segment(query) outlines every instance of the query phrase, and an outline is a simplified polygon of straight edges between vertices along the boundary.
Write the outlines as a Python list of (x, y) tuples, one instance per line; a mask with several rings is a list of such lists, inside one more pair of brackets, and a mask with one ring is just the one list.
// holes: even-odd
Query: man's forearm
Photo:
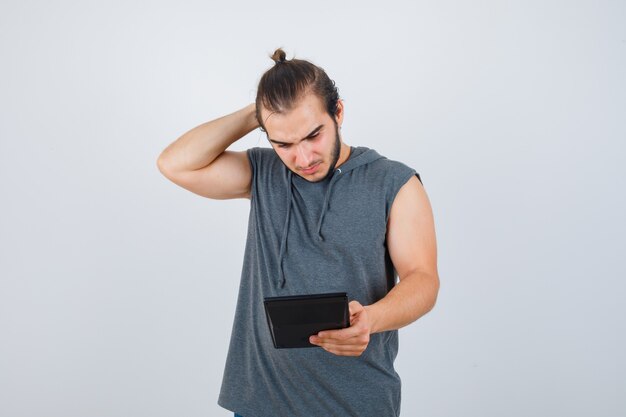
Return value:
[(256, 117), (256, 105), (253, 103), (239, 110), (211, 121), (199, 125), (185, 133), (163, 150), (159, 158), (159, 164), (164, 166), (171, 171), (189, 171), (203, 168), (209, 165), (233, 143), (254, 129), (259, 126)]
[(435, 304), (439, 287), (439, 279), (437, 275), (417, 271), (402, 278), (385, 297), (377, 302), (366, 307), (371, 327), (371, 334), (401, 328), (413, 322), (431, 310)]

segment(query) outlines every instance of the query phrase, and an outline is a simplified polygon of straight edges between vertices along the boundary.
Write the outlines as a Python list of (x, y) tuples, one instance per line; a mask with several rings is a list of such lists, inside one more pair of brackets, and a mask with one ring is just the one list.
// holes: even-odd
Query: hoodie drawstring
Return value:
[[(286, 281), (283, 265), (284, 258), (286, 250), (289, 225), (292, 206), (293, 202), (292, 177), (292, 173), (290, 170), (287, 174), (287, 187), (288, 191), (287, 204), (287, 213), (284, 225), (279, 252), (279, 287), (284, 288)], [(319, 241), (323, 241), (323, 236), (321, 233), (321, 229), (326, 211), (329, 205), (329, 200), (332, 188), (332, 186), (337, 178), (337, 175), (333, 175), (329, 184), (325, 197), (320, 218), (318, 222), (317, 232)], [(340, 168), (336, 172), (341, 173)]]
[(287, 213), (282, 236), (279, 252), (279, 287), (282, 288), (285, 286), (286, 280), (284, 274), (283, 266), (283, 262), (284, 254), (286, 250), (286, 246), (288, 230), (289, 225), (292, 202), (293, 191), (292, 190), (292, 172), (288, 169), (287, 176), (287, 187), (288, 191), (287, 204)]
[(335, 181), (338, 176), (337, 174), (341, 174), (341, 169), (337, 169), (330, 182), (327, 190), (322, 208), (322, 211), (318, 223), (317, 232), (319, 242), (324, 240), (321, 230), (324, 217), (329, 204), (329, 199), (332, 187)]

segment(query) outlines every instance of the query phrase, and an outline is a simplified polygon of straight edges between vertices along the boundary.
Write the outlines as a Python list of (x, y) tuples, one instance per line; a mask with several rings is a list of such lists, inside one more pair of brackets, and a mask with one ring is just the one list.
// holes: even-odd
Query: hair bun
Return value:
[(271, 59), (275, 61), (276, 64), (283, 63), (286, 61), (286, 53), (281, 49), (283, 48), (277, 48), (271, 57)]

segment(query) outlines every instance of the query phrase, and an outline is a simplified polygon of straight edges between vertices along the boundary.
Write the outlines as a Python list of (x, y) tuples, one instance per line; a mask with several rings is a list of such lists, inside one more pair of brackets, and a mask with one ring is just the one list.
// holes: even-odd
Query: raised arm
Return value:
[(213, 199), (250, 198), (251, 170), (246, 152), (225, 151), (229, 146), (259, 126), (255, 116), (255, 104), (253, 103), (238, 111), (202, 124), (186, 132), (162, 151), (157, 160), (158, 169), (165, 177), (180, 186), (199, 195)]

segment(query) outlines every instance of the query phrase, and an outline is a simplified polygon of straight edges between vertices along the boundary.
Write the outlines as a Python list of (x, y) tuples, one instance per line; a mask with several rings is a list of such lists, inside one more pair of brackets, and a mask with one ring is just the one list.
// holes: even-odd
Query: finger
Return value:
[(358, 313), (350, 317), (350, 326), (346, 328), (333, 330), (325, 330), (318, 332), (317, 337), (328, 338), (336, 340), (345, 340), (358, 335), (364, 333), (368, 327), (367, 322), (363, 322), (364, 318), (365, 317)]
[(358, 336), (362, 334), (364, 330), (359, 327), (352, 326), (350, 327), (338, 330), (325, 330), (318, 333), (317, 336), (320, 340), (336, 341), (337, 342), (341, 341), (345, 341)]
[(360, 345), (345, 345), (329, 343), (325, 343), (319, 346), (323, 348), (323, 349), (329, 352), (337, 355), (348, 356), (359, 356), (365, 350), (366, 346)]
[(369, 337), (364, 333), (361, 332), (347, 338), (332, 338), (328, 337), (320, 338), (313, 335), (310, 339), (311, 343), (319, 345), (328, 344), (340, 345), (345, 346), (354, 345), (358, 345), (369, 342)]

